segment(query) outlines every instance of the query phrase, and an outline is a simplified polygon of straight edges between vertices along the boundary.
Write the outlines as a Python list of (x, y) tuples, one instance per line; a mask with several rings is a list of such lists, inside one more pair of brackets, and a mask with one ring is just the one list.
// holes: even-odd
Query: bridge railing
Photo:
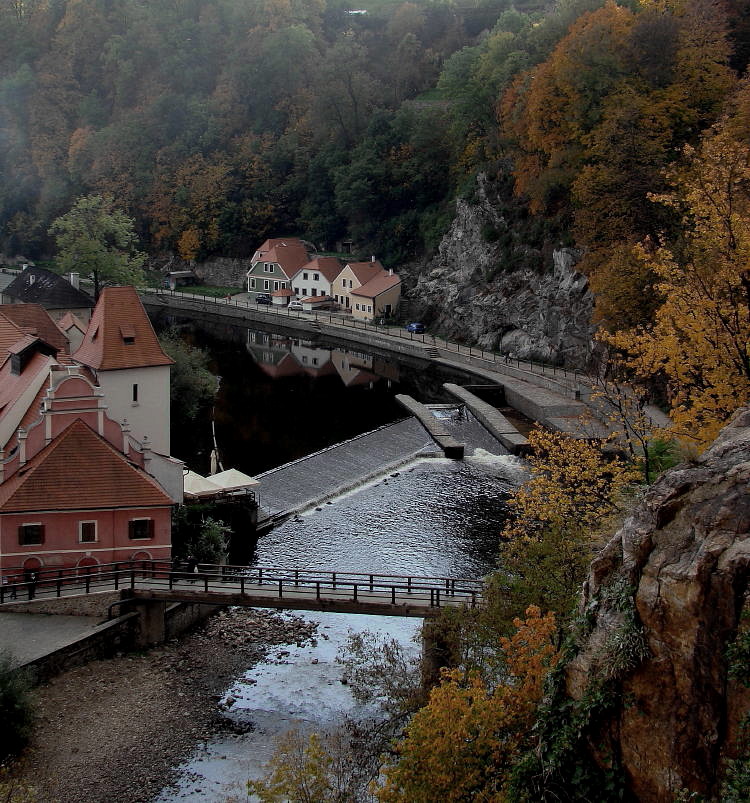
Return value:
[(272, 594), (279, 599), (291, 593), (315, 594), (316, 599), (342, 595), (359, 602), (363, 595), (388, 599), (394, 604), (402, 597), (423, 601), (431, 607), (439, 607), (446, 601), (476, 605), (483, 591), (483, 581), (460, 578), (417, 576), (346, 572), (317, 569), (289, 569), (272, 567), (202, 564), (189, 567), (166, 561), (143, 560), (119, 562), (67, 569), (40, 569), (32, 579), (0, 586), (0, 603), (43, 597), (62, 596), (64, 592), (87, 594), (97, 591), (147, 587), (156, 590), (185, 591), (188, 583), (193, 590), (228, 592), (233, 587), (243, 595), (250, 593)]

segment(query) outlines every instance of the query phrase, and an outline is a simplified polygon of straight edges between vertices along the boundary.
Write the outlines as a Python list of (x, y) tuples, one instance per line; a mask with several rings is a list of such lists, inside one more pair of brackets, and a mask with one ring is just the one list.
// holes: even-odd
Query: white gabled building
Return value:
[(127, 422), (130, 432), (140, 442), (148, 442), (153, 450), (162, 455), (170, 455), (170, 367), (173, 361), (164, 353), (136, 291), (132, 286), (103, 288), (82, 343), (72, 356), (74, 361), (88, 367), (93, 373), (107, 400), (109, 416), (121, 424)]

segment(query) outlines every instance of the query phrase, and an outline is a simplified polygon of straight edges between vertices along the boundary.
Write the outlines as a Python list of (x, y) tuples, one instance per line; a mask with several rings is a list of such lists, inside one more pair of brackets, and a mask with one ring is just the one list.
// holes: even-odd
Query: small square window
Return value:
[(24, 546), (41, 545), (44, 541), (44, 525), (40, 523), (33, 523), (20, 525), (18, 529), (19, 545)]
[(92, 543), (97, 541), (97, 525), (96, 521), (81, 521), (79, 524), (79, 542), (84, 543)]
[(308, 274), (307, 272), (303, 272), (303, 280), (307, 281), (308, 279)]
[(153, 519), (142, 518), (130, 520), (128, 524), (128, 537), (132, 540), (139, 540), (152, 539), (154, 536), (154, 523)]

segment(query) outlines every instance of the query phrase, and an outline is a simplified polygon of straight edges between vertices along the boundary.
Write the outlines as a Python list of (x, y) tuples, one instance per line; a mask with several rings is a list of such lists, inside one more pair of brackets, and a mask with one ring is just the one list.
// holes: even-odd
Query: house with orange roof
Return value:
[(345, 265), (333, 284), (334, 301), (358, 319), (369, 321), (381, 316), (393, 314), (399, 305), (401, 283), (399, 277), (391, 271), (386, 270), (374, 257), (368, 262), (351, 262)]
[(25, 454), (25, 443), (17, 450), (19, 468), (0, 484), (0, 570), (12, 581), (22, 581), (29, 573), (51, 568), (80, 567), (127, 560), (169, 559), (171, 547), (171, 511), (174, 501), (146, 471), (128, 458), (80, 418), (75, 418), (55, 437), (33, 455)]
[(127, 425), (138, 441), (149, 440), (154, 451), (167, 457), (170, 451), (170, 368), (172, 361), (163, 351), (134, 286), (116, 286), (103, 288), (82, 341), (72, 357), (75, 362), (88, 368), (106, 397), (109, 408), (109, 415), (121, 425)]
[(251, 259), (251, 266), (246, 274), (247, 292), (252, 294), (267, 293), (291, 288), (291, 278), (305, 264), (310, 261), (307, 249), (303, 242), (297, 237), (268, 239), (256, 250)]
[(0, 310), (0, 568), (5, 575), (17, 577), (27, 571), (149, 557), (168, 557), (171, 541), (170, 508), (183, 500), (182, 462), (154, 452), (147, 439), (139, 441), (132, 437), (129, 426), (110, 417), (110, 403), (91, 368), (75, 363), (56, 345), (46, 342), (63, 336), (49, 321), (29, 316), (16, 323)]
[(341, 272), (343, 266), (339, 259), (332, 257), (315, 257), (300, 268), (292, 278), (292, 288), (296, 297), (301, 300), (309, 298), (322, 297), (332, 297), (332, 284)]

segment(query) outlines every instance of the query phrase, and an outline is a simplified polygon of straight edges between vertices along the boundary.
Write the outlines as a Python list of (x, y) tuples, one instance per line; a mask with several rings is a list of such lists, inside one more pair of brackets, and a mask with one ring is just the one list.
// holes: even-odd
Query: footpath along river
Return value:
[[(464, 462), (425, 458), (285, 523), (259, 541), (255, 562), (259, 565), (336, 567), (341, 570), (420, 575), (482, 576), (493, 567), (507, 496), (522, 477), (522, 463), (507, 454), (476, 422), (447, 411), (442, 415), (451, 416), (455, 435), (470, 445)], [(416, 659), (420, 647), (414, 640), (421, 622), (414, 619), (352, 615), (305, 613), (304, 618), (318, 625), (318, 637), (308, 646), (276, 649), (269, 659), (252, 667), (230, 686), (219, 705), (227, 708), (225, 716), (237, 724), (253, 728), (246, 733), (221, 735), (199, 745), (190, 759), (179, 768), (177, 782), (157, 796), (157, 802), (247, 800), (245, 785), (248, 778), (259, 778), (273, 751), (275, 739), (294, 726), (307, 730), (323, 729), (345, 716), (361, 716), (335, 658), (349, 631), (374, 630), (400, 640)]]

